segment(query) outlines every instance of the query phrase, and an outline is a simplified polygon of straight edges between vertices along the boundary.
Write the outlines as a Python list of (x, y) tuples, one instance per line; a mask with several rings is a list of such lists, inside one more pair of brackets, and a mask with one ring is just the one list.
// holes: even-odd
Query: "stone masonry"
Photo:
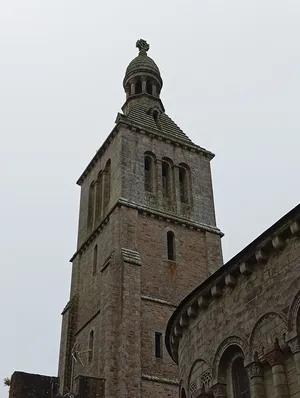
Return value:
[(167, 349), (180, 368), (180, 397), (212, 397), (293, 398), (300, 397), (300, 221), (300, 205), (298, 205), (248, 246), (201, 284), (180, 303), (169, 321), (166, 336)]
[(222, 265), (221, 239), (222, 233), (216, 228), (211, 177), (210, 162), (213, 157), (212, 153), (194, 144), (165, 113), (160, 97), (162, 82), (157, 66), (147, 54), (147, 43), (138, 41), (139, 54), (128, 66), (123, 84), (127, 95), (122, 114), (117, 115), (115, 127), (79, 179), (81, 192), (77, 251), (72, 258), (72, 276), (70, 301), (63, 312), (59, 373), (61, 395), (71, 392), (76, 394), (78, 390), (77, 376), (86, 376), (105, 380), (105, 398), (123, 397), (138, 398), (163, 397), (178, 397), (179, 386), (177, 368), (165, 350), (163, 342), (167, 321), (178, 304), (190, 291)]

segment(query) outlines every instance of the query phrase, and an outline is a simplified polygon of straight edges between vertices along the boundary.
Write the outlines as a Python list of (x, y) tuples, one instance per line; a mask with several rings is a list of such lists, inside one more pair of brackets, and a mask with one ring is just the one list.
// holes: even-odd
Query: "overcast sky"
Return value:
[[(69, 259), (75, 250), (78, 218), (79, 190), (75, 182), (114, 125), (115, 118), (125, 99), (122, 82), (126, 66), (137, 53), (135, 43), (138, 38), (145, 38), (151, 45), (149, 54), (159, 65), (164, 83), (162, 98), (167, 112), (192, 140), (216, 154), (212, 164), (216, 211), (219, 228), (226, 234), (223, 240), (224, 257), (226, 261), (297, 204), (300, 196), (299, 173), (299, 137), (300, 61), (299, 48), (300, 26), (300, 0), (154, 0), (147, 2), (136, 0), (85, 0), (1, 0), (0, 5), (0, 150), (1, 196), (0, 219), (1, 223), (0, 332), (0, 378), (10, 376), (14, 370), (56, 375), (60, 335), (61, 311), (68, 300), (71, 265)], [(0, 398), (7, 397), (7, 389), (0, 386)]]

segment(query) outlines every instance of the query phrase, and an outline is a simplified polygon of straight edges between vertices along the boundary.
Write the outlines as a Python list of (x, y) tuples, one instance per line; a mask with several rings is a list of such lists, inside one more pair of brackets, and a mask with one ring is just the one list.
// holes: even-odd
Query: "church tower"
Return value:
[(216, 227), (210, 165), (213, 154), (192, 142), (165, 112), (160, 96), (163, 83), (158, 66), (147, 54), (150, 46), (143, 40), (138, 40), (139, 55), (127, 66), (123, 84), (126, 95), (126, 101), (116, 119), (114, 128), (78, 180), (81, 191), (77, 250), (72, 258), (72, 275), (70, 299), (63, 312), (61, 343), (59, 365), (60, 393), (76, 393), (84, 385), (90, 396), (113, 398), (123, 398), (178, 397), (177, 369), (164, 347), (164, 335), (167, 322), (179, 302), (202, 281), (222, 265), (221, 241), (222, 232)]

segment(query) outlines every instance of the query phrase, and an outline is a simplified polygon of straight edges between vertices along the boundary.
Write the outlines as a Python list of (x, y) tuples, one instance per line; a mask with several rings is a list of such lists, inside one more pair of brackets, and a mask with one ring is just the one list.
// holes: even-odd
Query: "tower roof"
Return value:
[(162, 87), (162, 81), (159, 69), (154, 60), (147, 55), (147, 51), (148, 51), (150, 47), (148, 43), (145, 40), (141, 39), (136, 42), (136, 46), (139, 50), (138, 56), (133, 59), (129, 64), (126, 71), (123, 84), (125, 84), (128, 79), (134, 75), (138, 75), (146, 73), (147, 74), (154, 75), (159, 81)]

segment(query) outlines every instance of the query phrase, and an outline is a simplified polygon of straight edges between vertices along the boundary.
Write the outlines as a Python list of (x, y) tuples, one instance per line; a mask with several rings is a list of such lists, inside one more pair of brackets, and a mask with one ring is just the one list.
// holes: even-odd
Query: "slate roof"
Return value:
[(149, 108), (142, 104), (136, 103), (126, 117), (128, 121), (138, 125), (147, 129), (155, 130), (169, 136), (177, 139), (181, 141), (186, 141), (192, 144), (191, 140), (180, 128), (166, 113), (161, 113), (159, 118), (160, 130), (157, 126), (152, 115), (149, 112)]
[(151, 58), (145, 54), (140, 54), (132, 60), (129, 64), (126, 70), (125, 77), (126, 80), (131, 74), (135, 73), (139, 73), (145, 71), (147, 71), (156, 75), (160, 78), (160, 72), (158, 67), (152, 58)]

